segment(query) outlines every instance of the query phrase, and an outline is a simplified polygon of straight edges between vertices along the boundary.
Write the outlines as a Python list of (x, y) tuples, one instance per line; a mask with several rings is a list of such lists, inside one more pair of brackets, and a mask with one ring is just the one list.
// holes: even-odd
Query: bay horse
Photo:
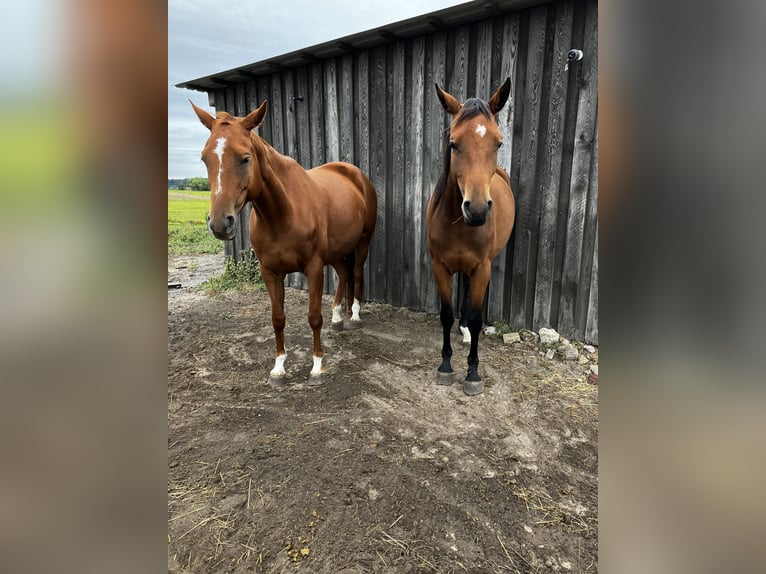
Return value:
[(470, 342), (467, 374), (463, 384), (464, 394), (475, 395), (483, 392), (484, 384), (478, 373), (478, 340), (482, 325), (482, 308), (491, 273), (491, 261), (507, 244), (513, 228), (515, 216), (515, 202), (508, 174), (497, 165), (498, 150), (502, 144), (502, 136), (495, 117), (505, 104), (510, 94), (510, 77), (486, 102), (472, 97), (462, 103), (435, 84), (437, 95), (443, 107), (453, 117), (444, 153), (443, 169), (429, 202), (427, 212), (428, 239), (433, 271), (441, 303), (440, 316), (443, 331), (442, 362), (437, 371), (436, 380), (438, 384), (451, 385), (454, 381), (451, 359), (450, 331), (455, 321), (451, 302), (452, 275), (459, 272), (463, 275), (464, 293), (461, 308), (460, 328), (466, 342)]
[(251, 204), (249, 235), (252, 247), (260, 263), (260, 271), (270, 297), (276, 343), (275, 364), (268, 378), (269, 385), (280, 387), (286, 383), (284, 332), (284, 281), (286, 273), (301, 272), (307, 277), (309, 299), (308, 320), (313, 332), (313, 366), (308, 379), (309, 384), (322, 384), (326, 379), (322, 358), (321, 331), (323, 320), (321, 308), (325, 263), (336, 269), (339, 280), (332, 307), (332, 323), (337, 329), (343, 326), (342, 301), (346, 292), (346, 316), (351, 309), (350, 327), (361, 326), (359, 313), (362, 296), (363, 269), (376, 223), (377, 203), (376, 189), (359, 168), (348, 163), (332, 162), (307, 171), (294, 160), (279, 153), (254, 131), (263, 121), (267, 111), (267, 100), (243, 118), (218, 111), (215, 117), (190, 102), (201, 123), (212, 132), (202, 151), (201, 158), (207, 168), (211, 192), (211, 207), (208, 216), (208, 228), (216, 238), (223, 240), (233, 239), (236, 229), (237, 215), (246, 204)]

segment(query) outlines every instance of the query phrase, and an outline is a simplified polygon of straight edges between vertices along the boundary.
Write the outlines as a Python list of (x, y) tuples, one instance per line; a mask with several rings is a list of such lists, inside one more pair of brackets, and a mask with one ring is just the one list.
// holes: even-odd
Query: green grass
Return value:
[(206, 215), (209, 210), (209, 192), (200, 192), (181, 190), (168, 190), (168, 254), (192, 254), (219, 253), (223, 248), (223, 242), (214, 238), (208, 231), (206, 223)]
[(235, 262), (232, 258), (227, 257), (225, 261), (223, 274), (219, 276), (209, 279), (202, 284), (202, 288), (209, 294), (218, 294), (224, 291), (231, 290), (246, 290), (254, 288), (261, 290), (266, 289), (261, 277), (258, 260), (254, 258), (245, 259), (239, 262)]

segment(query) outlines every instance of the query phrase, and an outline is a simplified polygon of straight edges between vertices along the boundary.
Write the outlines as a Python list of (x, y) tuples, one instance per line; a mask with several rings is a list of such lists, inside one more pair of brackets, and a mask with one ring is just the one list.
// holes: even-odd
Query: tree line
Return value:
[(172, 179), (168, 178), (168, 189), (177, 190), (208, 191), (210, 190), (208, 179), (204, 177), (192, 177), (194, 178)]

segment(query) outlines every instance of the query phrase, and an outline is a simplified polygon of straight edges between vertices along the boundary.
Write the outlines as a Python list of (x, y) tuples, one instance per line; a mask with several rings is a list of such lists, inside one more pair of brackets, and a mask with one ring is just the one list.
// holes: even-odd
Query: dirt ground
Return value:
[[(170, 258), (167, 281), (181, 282), (184, 288), (168, 290), (168, 570), (173, 573), (271, 572), (342, 573), (404, 573), (597, 572), (597, 386), (588, 381), (588, 366), (598, 361), (598, 353), (581, 352), (580, 361), (548, 360), (534, 341), (504, 345), (502, 340), (482, 335), (479, 350), (485, 393), (471, 398), (463, 394), (459, 377), (452, 387), (437, 386), (433, 378), (441, 356), (439, 317), (373, 303), (362, 307), (363, 330), (322, 331), (328, 382), (316, 387), (305, 384), (311, 367), (311, 331), (306, 321), (307, 295), (301, 291), (286, 289), (287, 388), (275, 390), (265, 383), (273, 365), (274, 343), (267, 292), (261, 290), (207, 297), (195, 285), (222, 268), (222, 255)], [(453, 367), (463, 375), (468, 349), (460, 341), (455, 325)], [(330, 324), (330, 298), (324, 304), (325, 326)]]

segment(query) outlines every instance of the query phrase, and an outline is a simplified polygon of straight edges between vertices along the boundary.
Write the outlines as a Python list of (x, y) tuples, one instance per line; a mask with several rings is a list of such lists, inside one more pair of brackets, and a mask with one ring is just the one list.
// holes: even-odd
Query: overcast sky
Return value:
[(327, 41), (458, 4), (465, 0), (387, 0), (383, 2), (365, 2), (361, 0), (263, 0), (229, 3), (218, 0), (169, 0), (168, 9), (168, 178), (206, 176), (204, 166), (198, 158), (209, 133), (199, 122), (188, 103), (189, 98), (196, 104), (211, 111), (205, 93), (175, 88), (175, 84), (258, 61)]

